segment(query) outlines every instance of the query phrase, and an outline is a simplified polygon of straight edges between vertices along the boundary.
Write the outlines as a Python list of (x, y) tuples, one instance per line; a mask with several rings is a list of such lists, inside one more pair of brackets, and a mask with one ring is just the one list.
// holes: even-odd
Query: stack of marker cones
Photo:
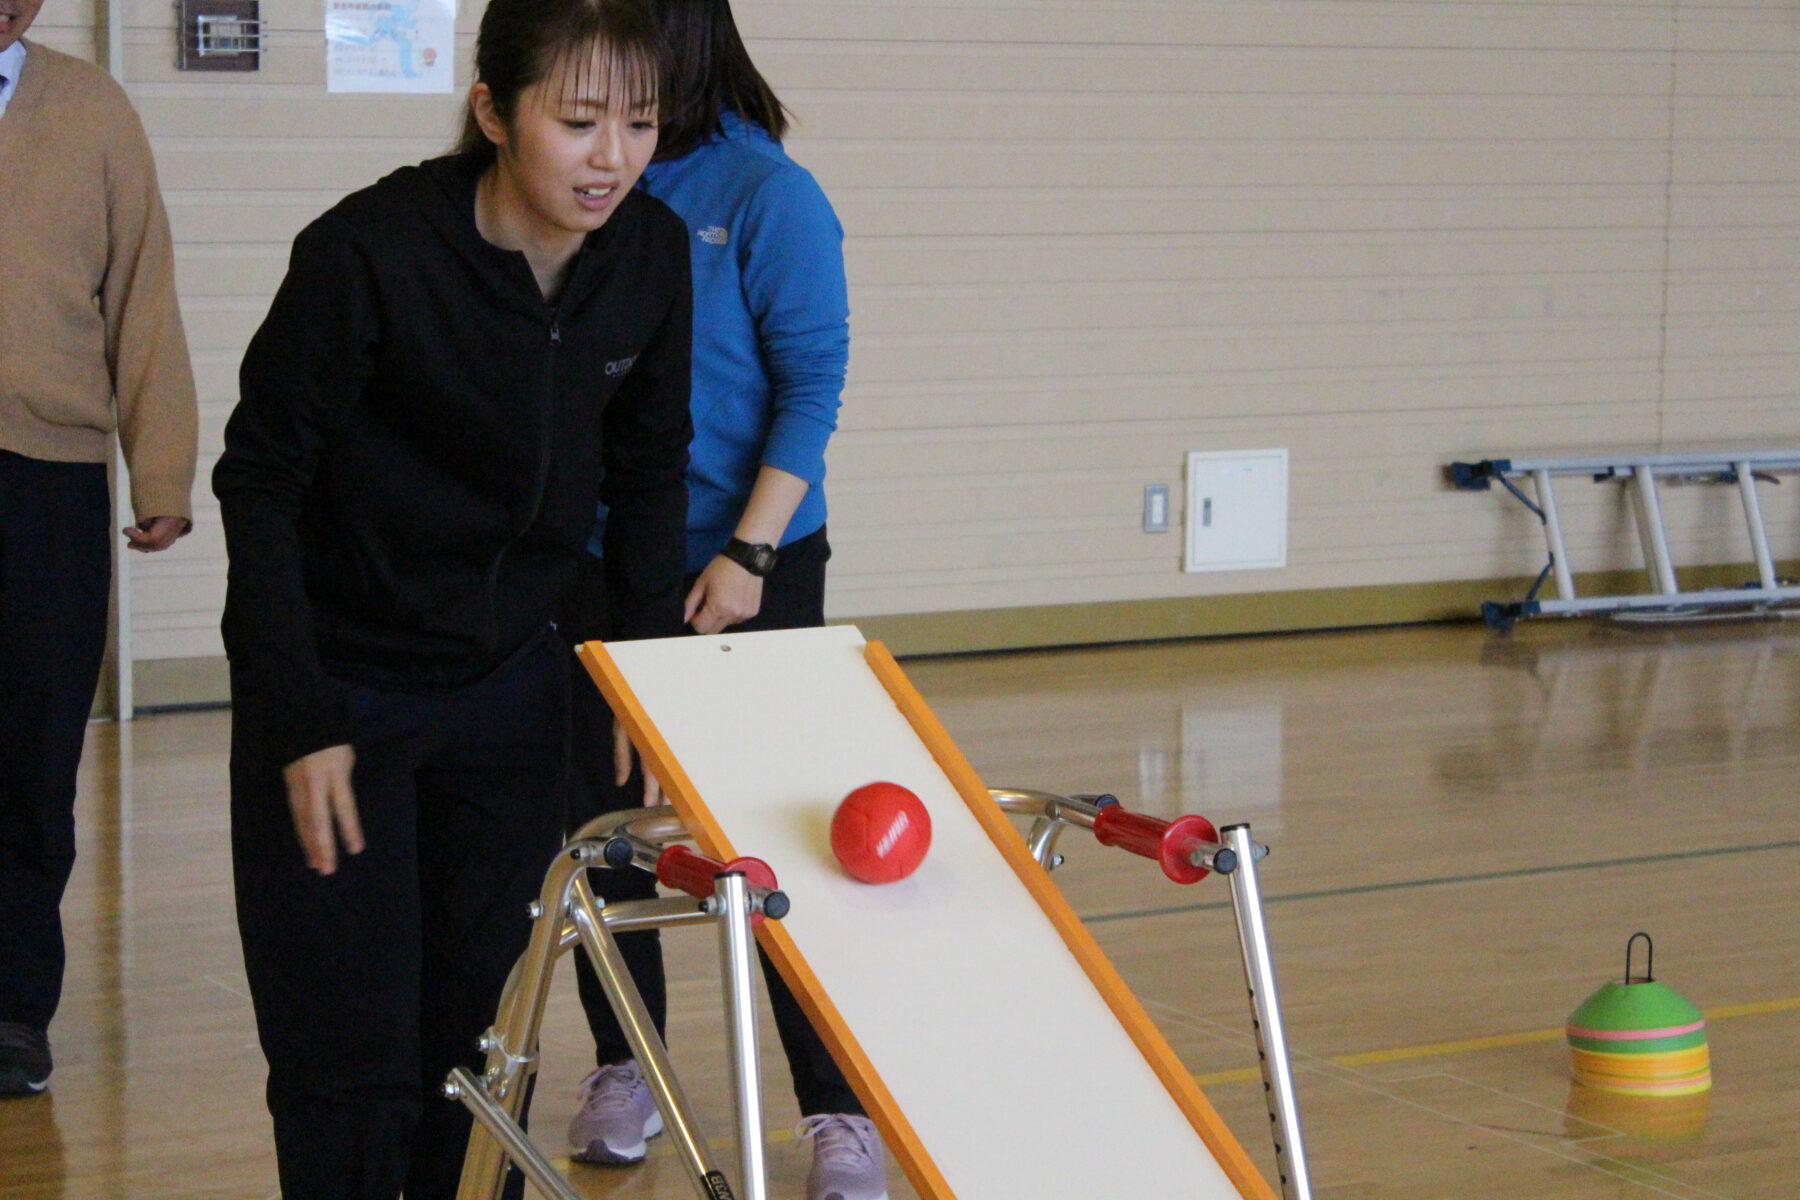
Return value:
[(1602, 985), (1569, 1016), (1566, 1029), (1576, 1082), (1601, 1092), (1634, 1097), (1680, 1097), (1705, 1092), (1711, 1087), (1710, 1062), (1704, 1019), (1696, 1008), (1676, 992), (1653, 978), (1649, 952), (1642, 976), (1631, 972), (1632, 946), (1641, 936), (1649, 947), (1649, 935), (1638, 933), (1628, 942), (1625, 978)]

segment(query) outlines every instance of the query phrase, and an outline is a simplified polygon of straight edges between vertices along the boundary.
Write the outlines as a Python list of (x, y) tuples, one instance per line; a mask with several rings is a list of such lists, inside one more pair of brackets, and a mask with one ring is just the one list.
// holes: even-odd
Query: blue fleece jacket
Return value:
[[(721, 116), (724, 131), (680, 159), (652, 164), (641, 179), (643, 189), (672, 208), (689, 227), (694, 299), (691, 406), (695, 430), (688, 471), (687, 569), (698, 572), (716, 555), (734, 531), (761, 466), (770, 465), (806, 480), (810, 487), (782, 537), (783, 545), (815, 532), (826, 520), (824, 451), (836, 421), (849, 353), (848, 308), (840, 223), (813, 175), (794, 163), (762, 127), (728, 111)], [(600, 551), (598, 527), (590, 549)]]

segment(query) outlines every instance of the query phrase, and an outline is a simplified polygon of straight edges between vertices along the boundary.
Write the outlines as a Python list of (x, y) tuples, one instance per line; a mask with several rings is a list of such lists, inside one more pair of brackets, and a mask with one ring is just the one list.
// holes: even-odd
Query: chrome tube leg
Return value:
[[(526, 950), (514, 968), (503, 993), (494, 1027), (483, 1037), (482, 1048), (487, 1054), (486, 1074), (477, 1084), (484, 1101), (492, 1101), (517, 1131), (529, 1073), (535, 1070), (538, 1041), (551, 975), (560, 952), (560, 933), (571, 884), (599, 848), (575, 843), (562, 849), (550, 867), (534, 911), (534, 924)], [(498, 1200), (505, 1179), (506, 1151), (502, 1139), (480, 1123), (471, 1130), (456, 1200)]]
[(1219, 831), (1227, 846), (1236, 852), (1237, 861), (1229, 877), (1266, 1096), (1270, 1116), (1281, 1191), (1284, 1200), (1311, 1200), (1312, 1194), (1291, 1067), (1258, 882), (1253, 842), (1248, 824), (1236, 824)]
[(703, 1137), (649, 1013), (585, 878), (578, 878), (574, 884), (570, 907), (583, 947), (663, 1117), (668, 1134), (699, 1195), (707, 1200), (736, 1200)]
[(1043, 816), (1034, 821), (1027, 839), (1029, 853), (1047, 870), (1054, 870), (1061, 861), (1055, 851), (1056, 842), (1066, 823), (1057, 817)]
[(767, 1200), (760, 1062), (754, 983), (754, 939), (752, 933), (749, 883), (743, 874), (727, 873), (717, 877), (715, 895), (718, 911), (721, 956), (724, 964), (723, 983), (724, 1004), (729, 1034), (733, 1089), (737, 1113), (741, 1187), (745, 1200)]
[(504, 1149), (508, 1157), (517, 1164), (531, 1183), (549, 1200), (581, 1200), (580, 1194), (573, 1190), (519, 1127), (508, 1112), (490, 1097), (480, 1083), (466, 1068), (458, 1067), (452, 1071), (444, 1092), (448, 1097), (459, 1100), (469, 1109), (478, 1126), (488, 1132)]

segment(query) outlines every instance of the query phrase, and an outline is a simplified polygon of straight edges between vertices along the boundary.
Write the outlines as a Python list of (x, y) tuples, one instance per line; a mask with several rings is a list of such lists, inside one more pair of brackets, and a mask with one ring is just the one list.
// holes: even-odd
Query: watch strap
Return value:
[(753, 544), (732, 536), (725, 544), (721, 552), (723, 556), (743, 567), (746, 571), (759, 578), (767, 577), (773, 570), (778, 560), (778, 553), (774, 546), (764, 543)]

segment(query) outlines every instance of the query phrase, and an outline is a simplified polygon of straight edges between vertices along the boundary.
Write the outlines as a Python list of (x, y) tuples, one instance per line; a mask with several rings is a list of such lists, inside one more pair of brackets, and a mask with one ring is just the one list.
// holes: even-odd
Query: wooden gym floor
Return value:
[[(1800, 844), (1793, 813), (1800, 768), (1800, 625), (1775, 623), (1679, 629), (1542, 624), (1500, 639), (1466, 626), (917, 661), (908, 670), (990, 785), (1117, 793), (1130, 807), (1248, 821), (1274, 851), (1263, 875), (1318, 1197), (1322, 1199), (1789, 1200), (1800, 1177)], [(257, 1048), (232, 915), (224, 799), (228, 713), (199, 711), (91, 727), (80, 801), (81, 859), (64, 908), (71, 952), (66, 997), (52, 1034), (58, 1066), (47, 1097), (0, 1102), (0, 1195), (8, 1200), (272, 1197), (276, 1190)], [(1069, 834), (1058, 880), (1258, 1162), (1270, 1159), (1227, 894), (1215, 881), (1178, 889), (1147, 864)], [(1716, 1085), (1703, 1104), (1596, 1106), (1571, 1093), (1560, 1027), (1571, 1008), (1621, 966), (1626, 938), (1640, 928), (1656, 936), (1656, 973), (1707, 1011)], [(675, 1059), (721, 1151), (729, 1125), (713, 937), (669, 934)], [(557, 1147), (588, 1052), (566, 977), (549, 1012), (535, 1125)], [(593, 1197), (689, 1196), (677, 1162), (662, 1148), (634, 1172), (576, 1167), (579, 1188)], [(771, 1142), (775, 1195), (797, 1196), (805, 1164), (783, 1129)], [(773, 1122), (795, 1117), (778, 1050), (767, 1068)], [(1078, 1136), (1080, 1113), (1043, 1113)], [(894, 1197), (913, 1195), (894, 1171)]]

